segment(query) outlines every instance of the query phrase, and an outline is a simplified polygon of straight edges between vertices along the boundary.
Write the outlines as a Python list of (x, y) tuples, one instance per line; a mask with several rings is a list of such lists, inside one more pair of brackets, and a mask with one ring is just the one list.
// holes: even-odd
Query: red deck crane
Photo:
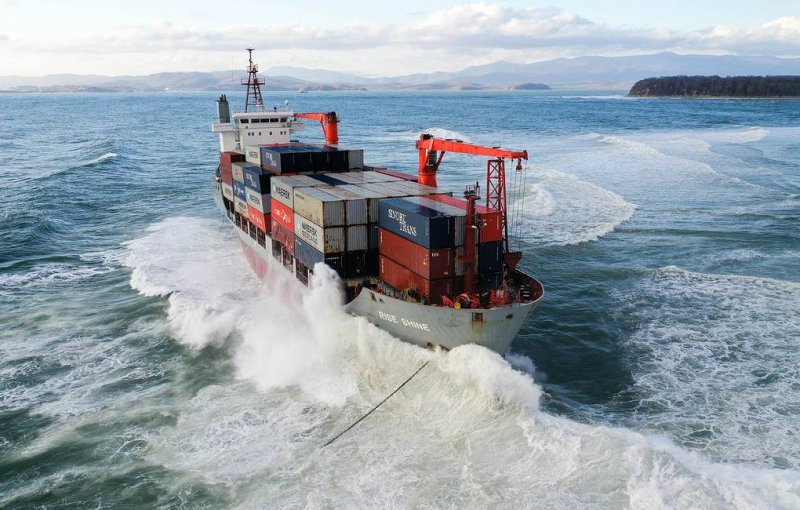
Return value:
[(326, 144), (333, 145), (338, 145), (338, 124), (339, 120), (335, 111), (330, 112), (322, 113), (296, 113), (293, 115), (297, 118), (303, 118), (320, 122), (325, 138)]
[[(501, 211), (503, 234), (503, 244), (506, 266), (513, 271), (521, 257), (521, 252), (511, 252), (509, 248), (508, 233), (507, 200), (505, 166), (505, 159), (517, 160), (516, 170), (522, 171), (522, 160), (528, 160), (528, 151), (516, 151), (467, 143), (459, 140), (443, 139), (436, 138), (429, 134), (422, 134), (416, 144), (419, 154), (418, 180), (420, 184), (437, 187), (436, 173), (445, 153), (451, 152), (487, 156), (491, 158), (487, 163), (487, 183), (486, 207)], [(475, 262), (474, 243), (474, 204), (478, 197), (473, 189), (465, 194), (469, 204), (467, 216), (467, 230), (465, 238), (465, 255), (462, 259), (465, 266), (465, 290), (472, 291), (472, 268)]]

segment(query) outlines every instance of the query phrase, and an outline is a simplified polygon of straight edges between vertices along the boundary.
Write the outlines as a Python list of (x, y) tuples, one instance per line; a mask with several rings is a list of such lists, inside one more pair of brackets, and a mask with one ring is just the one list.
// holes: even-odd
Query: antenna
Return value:
[(245, 107), (245, 112), (248, 112), (250, 106), (252, 106), (254, 111), (264, 111), (263, 101), (260, 86), (265, 84), (265, 79), (257, 77), (258, 65), (253, 63), (252, 54), (255, 48), (246, 48), (249, 54), (248, 77), (247, 81), (241, 80), (241, 84), (247, 86), (247, 91)]

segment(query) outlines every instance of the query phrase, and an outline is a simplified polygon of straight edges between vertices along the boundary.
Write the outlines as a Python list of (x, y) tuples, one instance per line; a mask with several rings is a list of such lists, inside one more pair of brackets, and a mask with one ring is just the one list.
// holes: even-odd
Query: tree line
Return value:
[(737, 76), (731, 77), (709, 76), (673, 76), (670, 77), (649, 78), (636, 82), (629, 92), (628, 96), (647, 97), (670, 96), (689, 97), (800, 97), (800, 76)]

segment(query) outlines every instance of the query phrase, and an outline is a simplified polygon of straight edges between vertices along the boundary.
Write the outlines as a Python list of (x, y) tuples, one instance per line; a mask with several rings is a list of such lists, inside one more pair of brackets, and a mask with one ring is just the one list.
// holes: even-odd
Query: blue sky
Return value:
[(126, 0), (0, 0), (0, 75), (37, 75), (59, 73), (144, 74), (162, 71), (222, 70), (241, 67), (243, 46), (252, 45), (258, 48), (261, 66), (290, 65), (332, 69), (371, 75), (394, 75), (441, 70), (449, 71), (499, 60), (530, 62), (565, 56), (643, 54), (664, 51), (687, 53), (800, 56), (800, 0), (763, 0), (756, 2), (707, 0), (658, 2), (624, 0), (599, 2), (586, 0), (461, 2), (440, 0), (406, 0), (401, 3), (383, 3), (354, 0), (331, 2), (293, 1), (231, 2), (204, 0)]

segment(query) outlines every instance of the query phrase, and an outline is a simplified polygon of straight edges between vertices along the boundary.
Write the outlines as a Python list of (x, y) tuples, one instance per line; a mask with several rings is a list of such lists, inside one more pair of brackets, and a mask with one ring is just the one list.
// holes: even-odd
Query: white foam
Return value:
[(800, 336), (800, 284), (754, 277), (692, 273), (673, 267), (667, 267), (655, 272), (632, 293), (619, 296), (626, 308), (641, 324), (627, 344), (636, 363), (634, 373), (636, 398), (641, 400), (644, 412), (636, 415), (644, 427), (666, 433), (680, 442), (707, 453), (713, 458), (730, 462), (749, 462), (764, 465), (800, 468), (800, 444), (796, 439), (800, 434), (800, 348), (796, 341)]
[(106, 160), (114, 158), (118, 156), (118, 153), (112, 152), (107, 152), (86, 163), (86, 166), (95, 165)]
[[(188, 293), (203, 310), (196, 321), (206, 322), (207, 308), (218, 309), (220, 296), (235, 294), (239, 299), (225, 303), (240, 316), (232, 326), (234, 357), (241, 379), (206, 387), (188, 401), (177, 402), (178, 422), (143, 438), (147, 460), (213, 487), (222, 484), (235, 499), (230, 506), (257, 507), (269, 500), (271, 506), (354, 507), (532, 507), (565, 508), (689, 506), (780, 507), (800, 504), (800, 474), (796, 472), (719, 464), (675, 446), (670, 441), (625, 430), (581, 424), (541, 412), (538, 404), (542, 391), (525, 372), (512, 369), (499, 355), (475, 346), (464, 346), (445, 353), (433, 353), (398, 341), (359, 318), (345, 316), (339, 307), (336, 276), (320, 267), (310, 289), (293, 293), (275, 289), (271, 277), (253, 293), (239, 275), (241, 254), (236, 240), (210, 222), (185, 218), (158, 223), (143, 239), (131, 244), (131, 265), (142, 272), (136, 284), (150, 294), (169, 292), (172, 299)], [(328, 447), (321, 446), (385, 397), (425, 361), (432, 363), (372, 415)], [(220, 272), (220, 257), (238, 268), (229, 277), (209, 279), (208, 273)], [(209, 328), (204, 346), (214, 341), (215, 328)], [(159, 248), (162, 239), (173, 239), (173, 245)], [(516, 363), (529, 368), (533, 365), (517, 358)], [(193, 274), (206, 274), (197, 285)], [(180, 307), (175, 314), (191, 313)]]
[(0, 289), (6, 288), (37, 287), (71, 283), (89, 278), (96, 275), (107, 273), (113, 269), (108, 266), (83, 266), (67, 263), (47, 263), (36, 266), (28, 272), (20, 274), (14, 273), (0, 274)]
[(520, 213), (521, 238), (528, 242), (545, 245), (572, 245), (596, 240), (614, 230), (616, 226), (630, 219), (637, 207), (615, 193), (565, 173), (538, 167), (532, 174), (539, 182), (528, 185), (525, 201), (525, 209)]

